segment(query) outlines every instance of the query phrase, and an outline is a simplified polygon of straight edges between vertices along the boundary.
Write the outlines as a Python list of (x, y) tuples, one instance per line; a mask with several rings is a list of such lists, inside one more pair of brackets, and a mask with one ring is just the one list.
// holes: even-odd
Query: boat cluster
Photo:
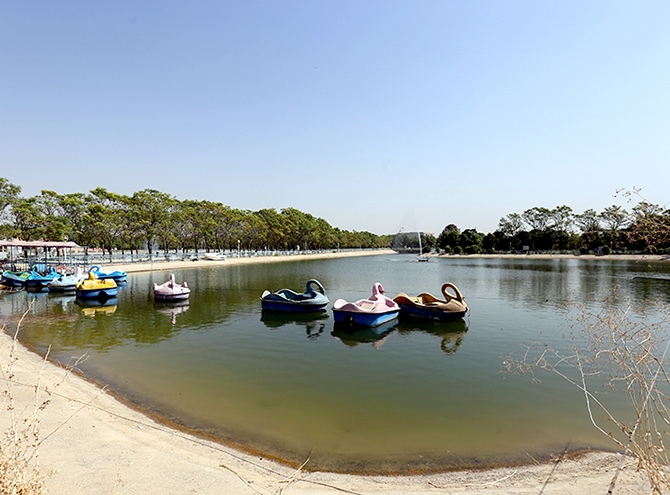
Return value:
[[(459, 289), (453, 283), (445, 283), (441, 289), (444, 299), (437, 298), (429, 293), (422, 293), (416, 296), (409, 296), (402, 292), (392, 299), (386, 296), (382, 284), (376, 281), (372, 288), (372, 295), (368, 298), (350, 302), (343, 299), (337, 299), (332, 306), (335, 323), (353, 328), (360, 327), (376, 327), (402, 316), (418, 319), (442, 321), (462, 318), (469, 309)], [(277, 311), (301, 313), (324, 311), (329, 303), (324, 287), (319, 281), (312, 279), (307, 282), (304, 293), (298, 293), (290, 289), (282, 289), (275, 292), (265, 291), (261, 296), (261, 306), (264, 311)]]
[(80, 268), (73, 270), (64, 266), (54, 267), (46, 267), (34, 264), (28, 271), (22, 272), (4, 271), (1, 276), (0, 283), (8, 290), (26, 290), (36, 292), (74, 292), (79, 299), (104, 301), (114, 297), (118, 294), (118, 284), (126, 281), (127, 272), (118, 270), (110, 272), (105, 272), (98, 265), (94, 265), (86, 273)]
[[(21, 272), (3, 271), (0, 283), (6, 290), (26, 290), (34, 292), (61, 292), (65, 293), (74, 292), (79, 300), (105, 302), (117, 297), (119, 285), (126, 283), (127, 273), (121, 270), (105, 271), (98, 265), (94, 265), (86, 273), (80, 268), (69, 270), (64, 266), (44, 268), (34, 264), (29, 271)], [(182, 301), (188, 299), (190, 292), (187, 283), (177, 284), (174, 275), (170, 274), (168, 281), (162, 284), (154, 284), (154, 296), (156, 301)]]
[[(402, 316), (417, 319), (441, 321), (462, 318), (469, 310), (459, 289), (453, 283), (444, 283), (441, 289), (443, 300), (425, 292), (413, 297), (401, 292), (393, 299), (387, 297), (381, 283), (374, 282), (371, 297), (353, 301), (337, 299), (332, 306), (335, 323), (349, 327), (376, 327)], [(92, 266), (86, 273), (79, 269), (71, 273), (64, 269), (51, 268), (42, 270), (36, 265), (26, 272), (3, 271), (0, 283), (9, 289), (18, 290), (75, 292), (78, 299), (103, 302), (117, 296), (119, 284), (126, 282), (126, 271), (103, 271), (99, 265)], [(262, 310), (272, 312), (314, 313), (325, 311), (330, 301), (322, 284), (317, 279), (310, 279), (306, 284), (305, 292), (299, 293), (287, 288), (273, 292), (265, 290), (260, 298)], [(154, 299), (161, 302), (184, 301), (189, 298), (190, 290), (186, 282), (178, 284), (172, 273), (164, 284), (153, 284)]]

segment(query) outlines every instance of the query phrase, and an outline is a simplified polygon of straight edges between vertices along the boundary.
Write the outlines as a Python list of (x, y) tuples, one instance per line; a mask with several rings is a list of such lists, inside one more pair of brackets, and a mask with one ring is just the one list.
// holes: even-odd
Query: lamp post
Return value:
[(240, 258), (240, 240), (238, 239), (237, 243), (238, 247), (237, 249), (238, 251), (238, 258)]

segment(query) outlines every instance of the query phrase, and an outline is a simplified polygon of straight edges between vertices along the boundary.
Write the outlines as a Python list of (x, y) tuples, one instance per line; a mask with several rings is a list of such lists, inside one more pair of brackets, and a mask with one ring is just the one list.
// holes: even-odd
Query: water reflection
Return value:
[(157, 312), (166, 315), (170, 316), (170, 321), (172, 325), (176, 325), (177, 316), (185, 312), (189, 309), (189, 300), (184, 301), (166, 302), (155, 302), (155, 308)]
[(326, 323), (329, 316), (326, 310), (317, 312), (303, 313), (280, 312), (274, 311), (261, 311), (261, 320), (267, 328), (274, 329), (279, 328), (287, 325), (304, 327), (306, 334), (309, 339), (315, 339), (322, 335), (325, 329)]
[(110, 315), (116, 312), (118, 303), (118, 299), (116, 297), (112, 297), (105, 300), (81, 299), (77, 298), (75, 302), (81, 309), (82, 314), (89, 317), (94, 317), (97, 315)]
[(462, 344), (468, 329), (468, 323), (463, 319), (443, 322), (435, 321), (418, 322), (415, 320), (406, 319), (408, 320), (401, 319), (396, 327), (399, 333), (407, 336), (412, 333), (423, 333), (436, 336), (440, 339), (440, 347), (443, 352), (448, 355), (454, 354)]
[(634, 276), (631, 280), (631, 286), (636, 300), (661, 301), (665, 303), (670, 303), (670, 277), (664, 276)]
[(348, 347), (355, 347), (361, 344), (371, 343), (374, 348), (380, 348), (386, 341), (390, 333), (397, 327), (398, 321), (394, 320), (375, 327), (361, 328), (353, 328), (347, 324), (341, 324), (335, 323), (331, 335), (339, 340)]

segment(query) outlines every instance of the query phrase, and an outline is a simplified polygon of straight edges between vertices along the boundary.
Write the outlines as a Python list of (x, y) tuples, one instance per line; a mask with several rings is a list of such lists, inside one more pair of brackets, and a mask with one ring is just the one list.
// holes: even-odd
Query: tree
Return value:
[(164, 241), (169, 237), (170, 231), (170, 218), (175, 206), (176, 202), (175, 198), (166, 193), (151, 189), (144, 189), (133, 194), (128, 203), (130, 207), (129, 212), (129, 216), (133, 219), (137, 232), (147, 244), (150, 258), (152, 257), (154, 243), (158, 241)]
[(572, 210), (569, 206), (563, 205), (549, 211), (549, 217), (551, 224), (549, 227), (562, 233), (566, 233), (570, 231), (574, 222), (574, 215)]
[(464, 250), (468, 254), (479, 254), (482, 250), (483, 240), (483, 236), (474, 229), (466, 229), (461, 233), (460, 240), (460, 245)]
[(629, 234), (630, 241), (646, 252), (655, 253), (660, 249), (670, 247), (670, 209), (666, 209), (658, 205), (643, 201), (633, 208), (633, 219)]
[(437, 239), (437, 246), (441, 249), (446, 249), (448, 246), (452, 249), (460, 245), (460, 231), (458, 227), (454, 224), (448, 224), (443, 230), (440, 234)]
[(501, 218), (498, 225), (498, 230), (504, 234), (508, 236), (513, 237), (523, 229), (523, 220), (522, 216), (516, 213), (511, 213), (506, 216)]
[(6, 178), (0, 177), (0, 214), (4, 214), (8, 207), (10, 207), (19, 199), (19, 195), (21, 191), (21, 187), (17, 186), (12, 183)]
[(14, 219), (14, 224), (15, 232), (22, 240), (38, 240), (43, 237), (44, 231), (43, 219), (36, 197), (25, 199), (20, 197), (14, 201), (12, 207), (12, 211)]
[(546, 229), (549, 223), (551, 211), (549, 209), (542, 207), (534, 207), (524, 211), (521, 215), (524, 221), (530, 228), (530, 230), (534, 230), (541, 231)]
[(5, 178), (0, 177), (0, 236), (7, 238), (15, 237), (17, 234), (16, 228), (12, 223), (12, 219), (10, 213), (11, 208), (19, 198), (21, 188), (13, 184)]
[(623, 238), (620, 234), (620, 230), (629, 222), (629, 213), (623, 208), (617, 205), (612, 205), (612, 206), (605, 208), (601, 214), (599, 215), (607, 230), (607, 237), (609, 242), (610, 248), (615, 249)]

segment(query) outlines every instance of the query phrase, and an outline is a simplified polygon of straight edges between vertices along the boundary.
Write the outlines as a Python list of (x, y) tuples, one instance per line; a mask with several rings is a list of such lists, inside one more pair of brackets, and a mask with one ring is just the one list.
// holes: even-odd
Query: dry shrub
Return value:
[(16, 400), (16, 392), (17, 386), (23, 386), (18, 382), (15, 372), (16, 364), (18, 360), (17, 351), (19, 329), (23, 320), (30, 309), (29, 308), (18, 323), (13, 338), (13, 342), (7, 361), (0, 364), (2, 378), (4, 383), (2, 409), (9, 417), (9, 425), (4, 431), (0, 441), (0, 494), (23, 495), (35, 495), (44, 493), (44, 477), (40, 471), (38, 459), (38, 451), (40, 443), (40, 414), (48, 404), (53, 393), (40, 383), (39, 378), (35, 385), (30, 385), (33, 389), (33, 402), (23, 407), (19, 406)]
[[(670, 488), (668, 472), (669, 459), (665, 444), (670, 424), (670, 411), (667, 406), (669, 401), (670, 379), (665, 368), (665, 362), (670, 346), (670, 313), (666, 307), (658, 305), (635, 309), (632, 304), (620, 301), (616, 293), (603, 305), (603, 309), (595, 311), (576, 307), (571, 313), (577, 315), (571, 323), (574, 339), (567, 351), (561, 351), (538, 342), (528, 346), (521, 360), (511, 356), (503, 362), (508, 372), (529, 374), (537, 381), (536, 370), (550, 371), (582, 391), (592, 425), (619, 446), (623, 454), (620, 465), (613, 477), (608, 493), (614, 493), (617, 479), (627, 456), (635, 456), (639, 469), (646, 471), (654, 494), (661, 494), (664, 488)], [(625, 390), (630, 400), (628, 409), (624, 414), (628, 419), (615, 416), (589, 387), (594, 382), (600, 384), (604, 382), (615, 390)], [(613, 424), (615, 433), (608, 431), (595, 420), (594, 413)]]

